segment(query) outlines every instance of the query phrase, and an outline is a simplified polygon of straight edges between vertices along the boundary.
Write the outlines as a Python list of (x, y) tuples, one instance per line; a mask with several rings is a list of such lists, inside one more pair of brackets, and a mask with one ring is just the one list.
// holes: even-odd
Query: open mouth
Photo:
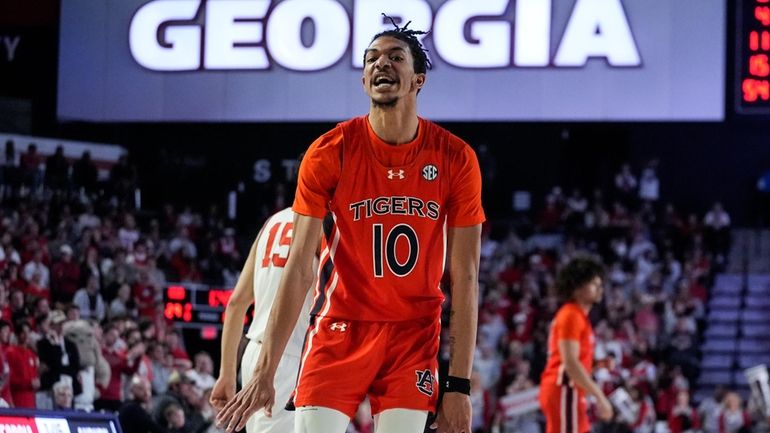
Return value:
[(380, 77), (376, 77), (373, 81), (374, 87), (378, 89), (385, 89), (396, 84), (396, 80), (386, 76), (378, 76)]

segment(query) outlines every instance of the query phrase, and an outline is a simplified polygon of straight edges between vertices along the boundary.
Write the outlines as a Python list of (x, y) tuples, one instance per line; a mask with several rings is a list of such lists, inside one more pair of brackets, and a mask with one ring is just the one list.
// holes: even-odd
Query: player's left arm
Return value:
[[(449, 266), (451, 282), (451, 293), (450, 330), (449, 343), (450, 347), (449, 376), (464, 379), (470, 379), (475, 348), (478, 310), (478, 279), (481, 224), (468, 227), (453, 227), (448, 230)], [(436, 424), (440, 431), (455, 432), (471, 432), (471, 411), (470, 396), (459, 392), (445, 392), (443, 397)]]

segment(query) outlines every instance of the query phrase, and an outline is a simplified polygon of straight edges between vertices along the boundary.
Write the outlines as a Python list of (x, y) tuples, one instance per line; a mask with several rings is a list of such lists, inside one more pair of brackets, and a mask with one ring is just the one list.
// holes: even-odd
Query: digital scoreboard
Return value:
[(101, 413), (89, 413), (81, 411), (54, 411), (4, 408), (0, 410), (0, 432), (19, 433), (121, 433), (121, 428), (115, 416)]
[(736, 81), (736, 109), (739, 114), (770, 114), (770, 0), (738, 0), (739, 7), (737, 11), (737, 31), (738, 39), (736, 47), (737, 62)]
[[(202, 284), (181, 284), (171, 283), (164, 289), (163, 308), (164, 317), (173, 322), (175, 327), (200, 329), (202, 339), (216, 339), (224, 323), (225, 309), (234, 289), (226, 288), (217, 288)], [(244, 325), (250, 323), (254, 308), (250, 308), (244, 319)]]

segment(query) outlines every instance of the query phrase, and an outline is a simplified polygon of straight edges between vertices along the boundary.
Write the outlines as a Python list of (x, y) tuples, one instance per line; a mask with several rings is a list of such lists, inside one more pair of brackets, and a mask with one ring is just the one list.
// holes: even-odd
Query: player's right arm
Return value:
[(569, 339), (559, 339), (558, 346), (562, 362), (569, 377), (577, 386), (596, 398), (597, 402), (598, 415), (600, 419), (607, 421), (611, 419), (613, 415), (613, 410), (609, 401), (597, 383), (591, 377), (579, 360), (580, 345), (578, 341)]
[(235, 390), (237, 370), (237, 353), (243, 329), (243, 319), (248, 308), (254, 302), (253, 285), (253, 278), (256, 247), (262, 233), (262, 229), (253, 244), (237, 282), (226, 307), (222, 335), (220, 369), (219, 376), (211, 392), (210, 401), (213, 408), (220, 411), (235, 394)]
[(268, 320), (261, 351), (256, 363), (253, 378), (225, 407), (217, 418), (217, 424), (229, 433), (243, 428), (248, 418), (256, 411), (264, 408), (267, 415), (271, 417), (275, 394), (273, 382), (280, 359), (293, 330), (308, 291), (314, 280), (313, 262), (321, 234), (322, 222), (328, 211), (328, 204), (338, 181), (341, 168), (342, 133), (340, 128), (335, 128), (315, 141), (306, 153), (301, 163), (293, 208), (295, 213), (291, 249)]

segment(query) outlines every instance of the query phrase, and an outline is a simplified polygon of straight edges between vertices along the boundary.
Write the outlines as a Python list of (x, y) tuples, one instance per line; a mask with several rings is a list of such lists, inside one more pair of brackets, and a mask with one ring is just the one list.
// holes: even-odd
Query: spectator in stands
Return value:
[(5, 147), (4, 151), (0, 156), (0, 200), (13, 196), (18, 189), (19, 183), (19, 171), (20, 159), (15, 149), (15, 145), (13, 140), (7, 140), (5, 143)]
[(656, 203), (660, 197), (660, 183), (657, 174), (657, 161), (654, 160), (650, 162), (642, 172), (639, 183), (639, 198), (644, 202)]
[(5, 320), (0, 320), (0, 398), (12, 407), (13, 403), (10, 386), (10, 377), (11, 371), (6, 352), (10, 346), (10, 342), (12, 331), (10, 323)]
[(688, 391), (684, 390), (680, 390), (677, 395), (676, 399), (676, 403), (668, 415), (668, 422), (670, 433), (682, 433), (687, 431), (700, 429), (700, 420), (696, 410), (691, 406), (689, 398), (690, 396)]
[(192, 366), (189, 355), (183, 345), (182, 335), (176, 329), (166, 333), (164, 342), (174, 360), (175, 367), (185, 371), (189, 370)]
[(70, 380), (60, 380), (54, 384), (52, 388), (53, 392), (53, 410), (62, 411), (73, 410), (73, 403), (74, 393), (72, 384)]
[(167, 429), (173, 433), (191, 433), (189, 429), (185, 428), (186, 426), (185, 413), (181, 406), (173, 402), (164, 409), (163, 414)]
[(73, 297), (73, 304), (79, 307), (80, 315), (83, 319), (95, 319), (99, 321), (105, 320), (106, 312), (106, 306), (100, 291), (98, 276), (92, 275), (87, 278), (86, 286), (78, 290)]
[(195, 259), (198, 255), (198, 250), (190, 239), (190, 230), (188, 225), (182, 225), (180, 217), (180, 225), (181, 225), (177, 234), (171, 241), (168, 246), (169, 252), (173, 255), (179, 255), (186, 258)]
[(111, 374), (109, 382), (106, 388), (100, 389), (100, 398), (94, 402), (94, 406), (97, 410), (118, 411), (124, 398), (122, 394), (122, 381), (124, 376), (130, 377), (137, 372), (139, 365), (140, 357), (144, 354), (145, 350), (144, 344), (140, 342), (128, 350), (124, 350), (125, 343), (120, 338), (120, 334), (116, 323), (110, 323), (104, 328), (103, 333), (102, 354), (110, 366)]
[(151, 363), (152, 375), (151, 384), (154, 395), (160, 395), (167, 392), (169, 379), (174, 370), (173, 359), (164, 344), (158, 342), (154, 342), (149, 347), (149, 352)]
[(52, 310), (50, 316), (50, 328), (37, 343), (37, 352), (42, 365), (41, 386), (41, 391), (51, 390), (54, 383), (58, 382), (63, 377), (69, 377), (72, 383), (74, 395), (80, 394), (81, 387), (78, 375), (81, 368), (80, 356), (76, 344), (65, 338), (63, 332), (63, 325), (67, 320), (65, 314), (58, 310)]
[(189, 376), (193, 379), (197, 387), (202, 390), (212, 389), (216, 381), (216, 379), (212, 376), (213, 370), (213, 361), (208, 352), (200, 351), (194, 357), (194, 368), (187, 372)]
[(729, 252), (730, 242), (730, 236), (731, 220), (729, 215), (724, 209), (720, 202), (716, 202), (711, 209), (706, 214), (703, 221), (703, 226), (705, 230), (706, 242), (709, 250), (717, 256), (717, 261), (721, 263)]
[(80, 159), (73, 164), (73, 185), (84, 193), (89, 196), (95, 193), (97, 189), (98, 174), (98, 170), (95, 164), (92, 160), (90, 151), (86, 150), (83, 153)]
[(20, 408), (36, 408), (35, 392), (40, 388), (41, 383), (38, 371), (39, 362), (38, 357), (30, 347), (31, 341), (29, 337), (31, 328), (27, 323), (22, 322), (16, 325), (16, 331), (15, 333), (17, 342), (9, 347), (6, 354), (10, 368), (10, 385), (13, 402), (15, 407)]
[(20, 322), (28, 323), (31, 316), (31, 308), (25, 301), (24, 292), (18, 289), (12, 291), (9, 298), (9, 303), (11, 314), (11, 323), (16, 324)]
[(50, 286), (50, 271), (43, 261), (43, 251), (39, 249), (34, 252), (32, 260), (27, 263), (23, 268), (22, 277), (28, 282), (32, 280), (34, 274), (39, 274), (39, 280), (38, 284), (42, 286), (42, 288), (48, 289)]
[(155, 421), (150, 413), (151, 407), (151, 399), (152, 395), (149, 380), (135, 375), (131, 380), (129, 389), (130, 399), (122, 405), (119, 411), (119, 421), (124, 432), (136, 432), (165, 433), (168, 431)]
[(747, 433), (751, 425), (751, 420), (748, 413), (743, 407), (741, 398), (736, 392), (728, 392), (725, 396), (722, 410), (718, 420), (719, 433)]
[(614, 183), (617, 199), (627, 207), (631, 206), (634, 202), (634, 194), (636, 191), (638, 183), (636, 178), (632, 172), (630, 164), (626, 163), (621, 166), (620, 171), (615, 176)]
[(136, 243), (139, 241), (140, 235), (134, 216), (129, 213), (125, 215), (123, 224), (118, 231), (118, 238), (122, 247), (128, 252), (132, 252)]
[(492, 412), (492, 399), (489, 392), (481, 385), (481, 380), (478, 372), (473, 371), (471, 375), (471, 386), (470, 397), (472, 409), (471, 429), (473, 433), (482, 433), (488, 431), (491, 423), (490, 416)]
[(31, 194), (37, 194), (42, 185), (43, 173), (41, 170), (42, 160), (42, 156), (38, 154), (36, 144), (30, 143), (28, 146), (27, 151), (20, 156), (20, 166), (22, 177), (23, 186), (29, 188)]
[(206, 421), (197, 409), (203, 394), (195, 385), (194, 380), (185, 373), (174, 371), (169, 378), (168, 389), (167, 393), (161, 396), (156, 402), (154, 415), (157, 421), (161, 423), (165, 421), (165, 410), (171, 405), (179, 405), (184, 411), (187, 426), (191, 432), (200, 432), (206, 429), (212, 423)]
[(45, 183), (48, 188), (55, 192), (63, 192), (68, 189), (69, 171), (69, 163), (64, 155), (64, 150), (62, 145), (58, 145), (55, 150), (54, 154), (47, 157), (45, 165)]
[(111, 169), (109, 177), (110, 185), (113, 193), (120, 203), (133, 205), (133, 192), (136, 185), (136, 168), (129, 163), (128, 155), (122, 153)]
[(110, 319), (114, 319), (122, 317), (127, 317), (134, 320), (138, 319), (138, 312), (132, 294), (131, 287), (126, 283), (122, 283), (117, 292), (117, 296), (111, 302), (109, 306), (108, 317)]
[(636, 406), (635, 413), (636, 417), (631, 427), (634, 433), (653, 433), (655, 430), (656, 415), (653, 402), (649, 396), (639, 386), (632, 386), (628, 388), (629, 395)]
[(74, 295), (78, 289), (80, 281), (81, 266), (73, 259), (73, 250), (69, 245), (65, 244), (60, 247), (60, 260), (53, 265), (51, 274), (51, 288), (52, 298), (54, 302), (68, 303), (72, 302)]
[(717, 386), (714, 391), (713, 395), (705, 398), (700, 403), (697, 410), (701, 420), (701, 424), (703, 427), (704, 433), (719, 433), (719, 422), (722, 411), (723, 401), (727, 391), (724, 386)]

